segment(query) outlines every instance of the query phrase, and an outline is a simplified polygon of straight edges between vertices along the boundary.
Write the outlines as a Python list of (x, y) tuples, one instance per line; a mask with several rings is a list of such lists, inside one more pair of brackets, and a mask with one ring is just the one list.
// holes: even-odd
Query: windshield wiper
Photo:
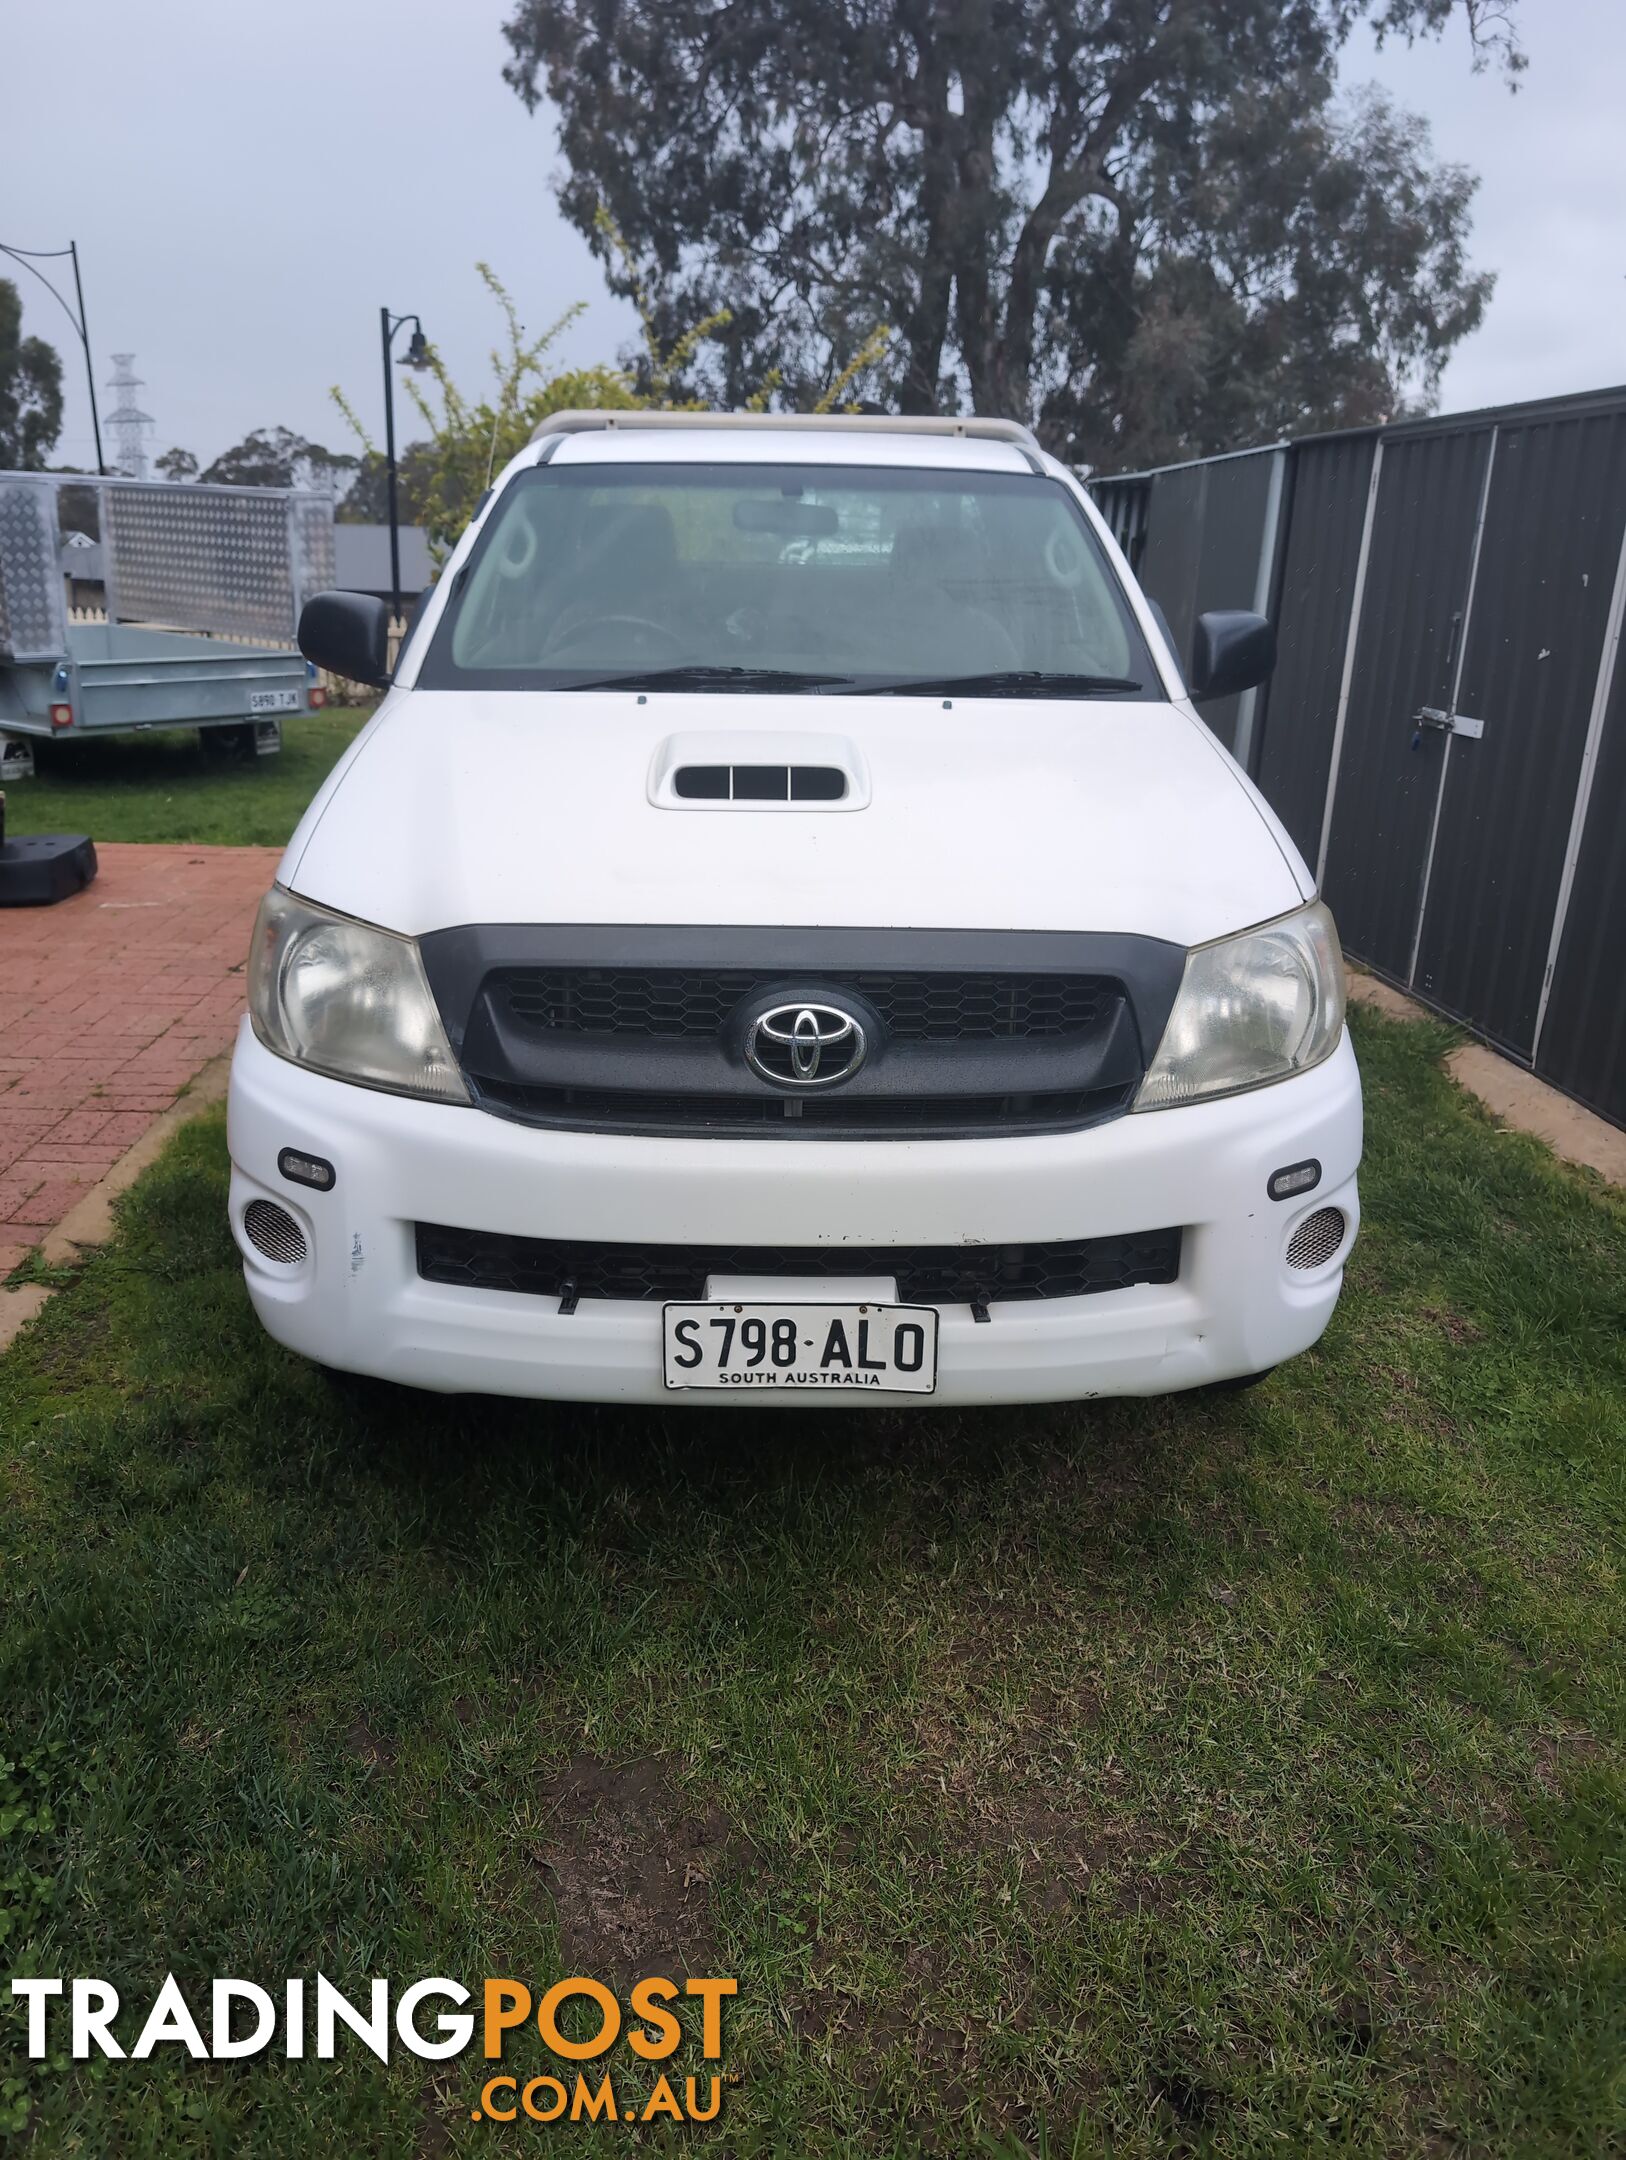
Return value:
[(912, 679), (899, 682), (863, 685), (850, 694), (886, 696), (941, 694), (1000, 694), (1065, 697), (1107, 696), (1136, 692), (1143, 686), (1138, 680), (1116, 676), (1036, 670), (1008, 669), (962, 675)]
[(852, 683), (851, 676), (728, 664), (691, 664), (635, 670), (559, 685), (570, 690), (692, 688), (696, 689), (801, 691)]

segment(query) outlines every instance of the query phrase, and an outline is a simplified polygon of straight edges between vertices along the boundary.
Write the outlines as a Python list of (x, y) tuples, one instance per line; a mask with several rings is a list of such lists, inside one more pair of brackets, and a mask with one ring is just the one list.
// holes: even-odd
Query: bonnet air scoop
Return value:
[(840, 801), (847, 793), (846, 775), (840, 767), (827, 765), (684, 765), (673, 773), (673, 793), (685, 800), (725, 800), (737, 802), (797, 801)]
[(648, 797), (657, 808), (688, 810), (783, 811), (846, 811), (866, 808), (871, 798), (867, 766), (850, 738), (832, 735), (733, 730), (683, 733), (668, 738), (658, 746), (650, 770)]

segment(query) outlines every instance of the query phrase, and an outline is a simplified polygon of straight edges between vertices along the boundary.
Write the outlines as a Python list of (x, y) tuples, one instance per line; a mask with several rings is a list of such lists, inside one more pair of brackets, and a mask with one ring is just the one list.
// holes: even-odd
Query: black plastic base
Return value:
[(97, 875), (97, 859), (93, 842), (83, 835), (43, 835), (16, 838), (0, 843), (0, 906), (52, 905), (87, 886)]

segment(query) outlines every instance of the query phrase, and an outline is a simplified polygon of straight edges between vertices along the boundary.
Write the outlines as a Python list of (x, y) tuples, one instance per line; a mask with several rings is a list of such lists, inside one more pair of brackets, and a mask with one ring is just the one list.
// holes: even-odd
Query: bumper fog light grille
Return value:
[(1292, 1268), (1309, 1271), (1319, 1267), (1332, 1257), (1342, 1242), (1345, 1232), (1345, 1216), (1339, 1208), (1324, 1207), (1309, 1215), (1295, 1230), (1287, 1248), (1287, 1263)]
[(243, 1218), (243, 1231), (249, 1242), (262, 1257), (280, 1266), (296, 1267), (304, 1263), (308, 1255), (307, 1241), (298, 1223), (286, 1209), (270, 1201), (254, 1200), (246, 1207)]

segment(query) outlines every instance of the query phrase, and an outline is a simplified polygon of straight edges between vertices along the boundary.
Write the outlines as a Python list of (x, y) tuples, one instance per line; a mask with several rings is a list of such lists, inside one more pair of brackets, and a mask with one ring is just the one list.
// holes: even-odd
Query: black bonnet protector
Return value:
[[(1184, 970), (1185, 948), (1159, 939), (1107, 933), (661, 926), (487, 926), (449, 928), (419, 940), (427, 973), (454, 1051), (483, 1109), (528, 1123), (588, 1130), (790, 1138), (955, 1137), (1063, 1130), (1100, 1122), (1127, 1110), (1167, 1021)], [(830, 1088), (780, 1087), (754, 1070), (744, 1054), (751, 1021), (772, 1007), (806, 1002), (849, 1012), (864, 1030), (867, 1051), (857, 1071)]]

